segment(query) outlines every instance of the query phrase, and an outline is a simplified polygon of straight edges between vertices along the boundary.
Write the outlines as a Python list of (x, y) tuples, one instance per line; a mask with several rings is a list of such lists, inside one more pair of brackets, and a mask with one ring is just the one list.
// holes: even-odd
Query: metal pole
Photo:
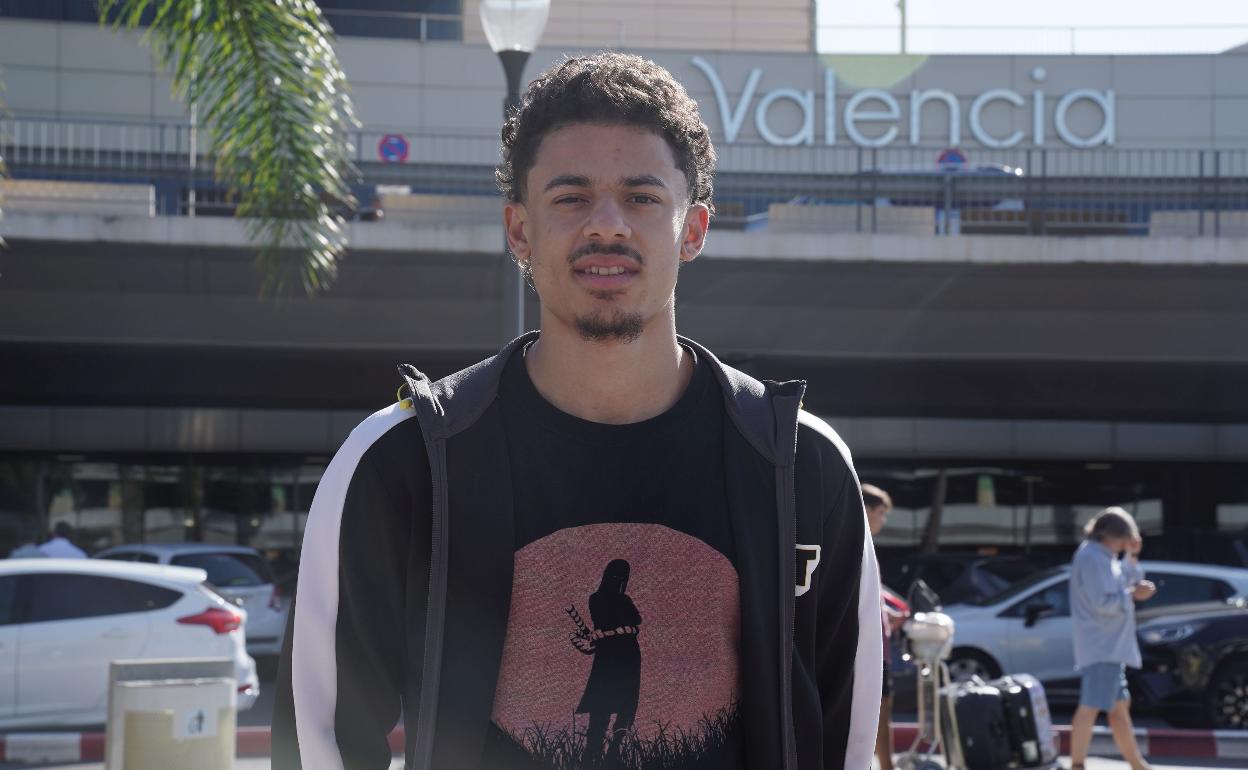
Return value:
[(1221, 150), (1213, 150), (1213, 157), (1214, 164), (1213, 173), (1213, 181), (1214, 189), (1213, 193), (1214, 231), (1214, 238), (1221, 237), (1220, 226), (1220, 216), (1221, 204), (1220, 197), (1221, 165), (1220, 160), (1221, 154)]
[(900, 53), (904, 56), (907, 52), (907, 0), (898, 0), (897, 6), (900, 12)]
[(1204, 236), (1205, 232), (1205, 209), (1206, 205), (1204, 187), (1204, 168), (1205, 150), (1200, 150), (1198, 154), (1198, 171), (1199, 169), (1197, 200), (1196, 207), (1198, 214), (1198, 236)]
[[(523, 273), (517, 266), (504, 264), (503, 331), (504, 342), (517, 337), (524, 333), (526, 325), (525, 318), (525, 282)], [(518, 106), (520, 101), (520, 86), (524, 67), (530, 53), (525, 51), (510, 50), (498, 52), (505, 73), (507, 84), (507, 94), (503, 107), (503, 116), (505, 121), (512, 109)], [(510, 249), (504, 232), (504, 255), (511, 261)]]
[(196, 208), (195, 177), (196, 167), (197, 137), (197, 104), (193, 101), (190, 108), (189, 145), (188, 188), (188, 207), (187, 216), (195, 218)]
[[(196, 199), (195, 186), (197, 140), (197, 71), (193, 66), (191, 74), (191, 89), (190, 93), (191, 101), (190, 107), (189, 148), (188, 183), (188, 217), (194, 217), (196, 213)], [(202, 13), (202, 4), (200, 0), (196, 0), (192, 13), (193, 20), (197, 23)], [(194, 46), (194, 34), (192, 32), (191, 45)]]

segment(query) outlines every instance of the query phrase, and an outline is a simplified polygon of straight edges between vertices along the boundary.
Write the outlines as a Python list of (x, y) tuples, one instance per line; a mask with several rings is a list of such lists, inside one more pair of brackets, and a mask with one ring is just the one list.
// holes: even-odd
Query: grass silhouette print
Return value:
[(632, 770), (716, 770), (732, 763), (727, 757), (740, 756), (741, 717), (738, 704), (733, 703), (711, 715), (704, 715), (696, 727), (687, 731), (657, 723), (652, 737), (640, 737), (632, 730), (621, 739), (618, 756), (590, 766), (582, 764), (585, 748), (584, 725), (557, 728), (549, 725), (535, 725), (519, 733), (508, 733), (494, 726), (492, 739), (506, 744), (507, 765), (490, 770)]

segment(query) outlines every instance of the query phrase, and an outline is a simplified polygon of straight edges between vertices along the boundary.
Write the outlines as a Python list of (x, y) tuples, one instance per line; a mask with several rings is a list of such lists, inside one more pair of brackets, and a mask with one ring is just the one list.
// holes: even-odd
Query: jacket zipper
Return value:
[[(795, 727), (793, 721), (792, 686), (793, 645), (796, 634), (796, 621), (795, 592), (797, 525), (795, 474), (798, 426), (795, 413), (793, 431), (793, 444), (787, 467), (781, 471), (782, 490), (788, 494), (779, 501), (783, 504), (787, 501), (793, 543), (782, 543), (781, 565), (787, 565), (787, 577), (782, 579), (783, 605), (788, 611), (787, 625), (782, 619), (781, 658), (781, 703), (784, 753), (782, 766), (783, 770), (796, 770)], [(801, 392), (797, 396), (799, 411), (801, 407)]]
[(794, 468), (792, 463), (787, 469), (781, 469), (784, 491), (788, 493), (782, 497), (782, 501), (787, 501), (792, 524), (793, 542), (781, 544), (786, 552), (781, 559), (781, 564), (788, 568), (786, 578), (781, 582), (783, 593), (783, 606), (789, 617), (781, 619), (781, 706), (784, 754), (782, 766), (783, 770), (794, 770), (796, 751), (792, 707), (792, 681), (793, 647), (796, 632), (795, 579), (796, 527), (797, 523), (795, 493), (793, 480)]
[(431, 550), (428, 603), (426, 615), (424, 654), (422, 664), (421, 696), (418, 709), (414, 742), (414, 770), (431, 770), (438, 695), (440, 686), (441, 662), (442, 658), (447, 574), (444, 531), (446, 511), (442, 482), (445, 466), (444, 441), (426, 439), (426, 449), (432, 461), (431, 487), (432, 495)]

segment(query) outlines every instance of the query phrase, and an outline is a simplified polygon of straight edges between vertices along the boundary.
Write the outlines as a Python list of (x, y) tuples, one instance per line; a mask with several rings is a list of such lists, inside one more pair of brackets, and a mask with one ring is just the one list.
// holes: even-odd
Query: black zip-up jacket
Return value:
[[(514, 538), (508, 455), (497, 394), (500, 375), (513, 350), (538, 336), (530, 332), (493, 357), (434, 383), (411, 367), (401, 367), (412, 396), (369, 417), (351, 433), (328, 466), (315, 495), (304, 535), (298, 584), (280, 665), (272, 733), (273, 769), (388, 768), (392, 748), (386, 737), (401, 719), (407, 768), (414, 770), (479, 770), (502, 652), (512, 584)], [(739, 542), (741, 701), (747, 766), (753, 770), (867, 770), (873, 753), (881, 689), (883, 649), (878, 574), (857, 480), (846, 446), (826, 424), (801, 410), (804, 382), (761, 382), (720, 363), (709, 351), (682, 337), (713, 370), (725, 397), (724, 457), (730, 517)]]

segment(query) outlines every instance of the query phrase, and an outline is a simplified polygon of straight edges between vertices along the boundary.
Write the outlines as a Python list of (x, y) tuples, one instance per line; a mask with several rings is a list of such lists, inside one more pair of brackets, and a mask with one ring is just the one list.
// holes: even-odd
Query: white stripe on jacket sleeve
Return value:
[(883, 634), (880, 620), (881, 604), (879, 571), (869, 527), (865, 527), (862, 566), (858, 602), (858, 646), (856, 654), (852, 696), (851, 719), (845, 755), (845, 770), (863, 770), (870, 767), (875, 748), (883, 681)]
[(306, 770), (343, 770), (343, 762), (336, 742), (335, 719), (337, 692), (336, 632), (339, 596), (339, 535), (347, 492), (361, 458), (373, 443), (393, 427), (414, 415), (414, 410), (404, 410), (396, 403), (368, 417), (354, 429), (329, 463), (316, 490), (306, 523), (300, 559), (291, 650), (291, 681), (297, 738), (302, 768)]
[(884, 639), (881, 623), (880, 577), (873, 543), (860, 492), (860, 483), (855, 470), (851, 453), (847, 445), (830, 425), (811, 413), (801, 409), (798, 422), (816, 430), (834, 445), (847, 465), (856, 495), (855, 507), (862, 514), (864, 535), (858, 602), (858, 638), (854, 666), (854, 677), (851, 698), (851, 717), (845, 752), (844, 770), (867, 770), (874, 754), (882, 693)]

